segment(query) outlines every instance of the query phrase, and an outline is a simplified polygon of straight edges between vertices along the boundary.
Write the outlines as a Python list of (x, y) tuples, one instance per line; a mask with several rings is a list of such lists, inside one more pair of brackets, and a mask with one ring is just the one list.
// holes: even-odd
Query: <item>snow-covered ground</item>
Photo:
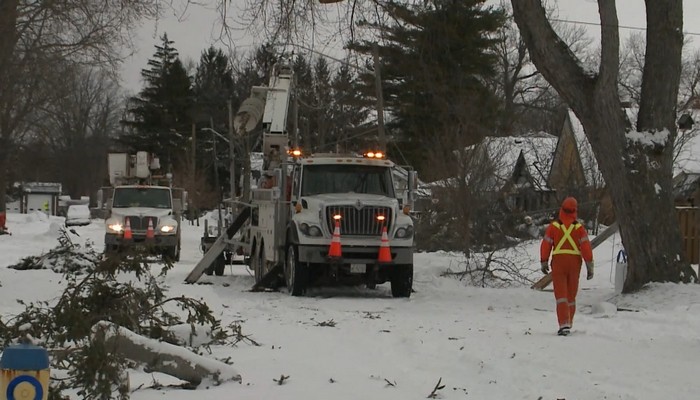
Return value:
[[(231, 358), (243, 381), (214, 387), (200, 387), (196, 392), (171, 388), (151, 389), (154, 380), (166, 385), (174, 380), (165, 376), (131, 372), (134, 400), (223, 399), (417, 399), (429, 397), (439, 379), (444, 386), (433, 398), (451, 399), (694, 399), (698, 396), (696, 367), (700, 358), (700, 285), (655, 284), (632, 296), (615, 296), (612, 281), (613, 257), (620, 246), (617, 234), (594, 251), (597, 268), (593, 281), (581, 280), (578, 312), (571, 337), (556, 337), (557, 326), (552, 291), (537, 292), (526, 287), (499, 289), (469, 287), (452, 278), (440, 277), (447, 268), (456, 269), (462, 260), (458, 255), (443, 253), (415, 254), (415, 292), (410, 299), (392, 299), (388, 284), (375, 289), (314, 289), (307, 297), (295, 298), (283, 293), (256, 293), (248, 291), (254, 279), (245, 266), (228, 267), (224, 277), (204, 276), (197, 285), (187, 285), (182, 282), (201, 256), (198, 246), (202, 227), (184, 226), (182, 259), (167, 277), (171, 295), (181, 294), (204, 299), (225, 324), (241, 320), (243, 331), (262, 346), (239, 343), (237, 347), (214, 347), (212, 357)], [(24, 309), (16, 300), (52, 299), (62, 291), (61, 275), (48, 270), (16, 271), (5, 267), (29, 255), (37, 255), (54, 247), (63, 218), (32, 215), (8, 214), (8, 226), (14, 235), (0, 237), (0, 311), (5, 317)], [(100, 247), (103, 239), (102, 221), (94, 221), (91, 225), (74, 228), (81, 240), (91, 240)], [(537, 241), (529, 242), (520, 263), (539, 269)], [(274, 381), (282, 376), (290, 376), (282, 386)]]

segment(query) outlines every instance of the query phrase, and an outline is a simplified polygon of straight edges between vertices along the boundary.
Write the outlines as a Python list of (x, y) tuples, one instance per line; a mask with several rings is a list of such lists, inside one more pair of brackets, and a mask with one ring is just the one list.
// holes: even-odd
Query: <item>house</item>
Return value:
[[(555, 136), (542, 132), (533, 132), (519, 136), (497, 137), (490, 135), (477, 144), (465, 148), (460, 155), (463, 160), (462, 164), (464, 182), (469, 189), (482, 193), (489, 193), (493, 195), (494, 200), (501, 200), (509, 210), (526, 212), (548, 207), (555, 194), (547, 183), (551, 162), (557, 140)], [(454, 177), (429, 184), (436, 193), (445, 188), (459, 188), (461, 178)]]
[(579, 203), (579, 214), (582, 219), (592, 220), (601, 218), (607, 222), (612, 222), (612, 205), (605, 189), (605, 183), (599, 168), (598, 164), (580, 121), (572, 110), (567, 110), (563, 118), (547, 184), (557, 193), (558, 201), (567, 196), (575, 196)]
[(8, 206), (8, 211), (17, 212), (26, 214), (31, 212), (38, 211), (44, 212), (50, 215), (57, 215), (60, 195), (62, 190), (62, 185), (59, 183), (33, 182), (28, 182), (21, 185), (20, 198), (17, 211), (14, 206), (11, 210)]

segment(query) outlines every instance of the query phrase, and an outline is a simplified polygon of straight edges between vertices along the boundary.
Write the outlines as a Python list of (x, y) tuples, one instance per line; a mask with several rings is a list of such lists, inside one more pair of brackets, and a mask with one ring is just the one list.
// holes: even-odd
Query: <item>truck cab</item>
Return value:
[(186, 191), (170, 186), (172, 179), (170, 175), (163, 176), (151, 174), (160, 168), (156, 157), (145, 152), (139, 152), (133, 156), (123, 153), (110, 153), (108, 159), (108, 169), (111, 186), (101, 189), (101, 198), (105, 199), (105, 253), (111, 254), (135, 247), (141, 247), (148, 251), (160, 254), (171, 261), (179, 261), (181, 241), (181, 216), (186, 204)]
[[(289, 292), (294, 295), (303, 294), (308, 286), (349, 285), (366, 284), (369, 288), (390, 281), (394, 297), (409, 297), (412, 289), (414, 227), (409, 212), (394, 190), (393, 174), (394, 162), (381, 158), (371, 158), (353, 155), (319, 154), (297, 159), (292, 165), (292, 171), (284, 187), (273, 187), (269, 196), (258, 195), (258, 211), (252, 222), (251, 233), (253, 240), (251, 262), (258, 281), (268, 271), (271, 260), (284, 264), (284, 279)], [(274, 200), (278, 197), (282, 203), (288, 203), (285, 234), (270, 235), (269, 232), (282, 231)], [(343, 254), (339, 258), (329, 253), (337, 225)], [(384, 234), (390, 256), (387, 260), (378, 257)], [(273, 256), (277, 249), (282, 249), (278, 257)]]

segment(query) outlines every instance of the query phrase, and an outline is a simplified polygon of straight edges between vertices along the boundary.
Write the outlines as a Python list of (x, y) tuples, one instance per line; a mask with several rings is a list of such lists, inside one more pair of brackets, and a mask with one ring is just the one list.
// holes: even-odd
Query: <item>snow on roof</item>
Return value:
[(512, 179), (517, 161), (522, 154), (528, 171), (538, 188), (547, 188), (546, 184), (558, 138), (545, 132), (532, 132), (520, 136), (500, 137), (488, 137), (481, 143), (485, 148), (489, 158), (495, 163), (495, 175), (500, 182), (499, 188)]
[[(587, 138), (583, 127), (580, 121), (572, 110), (568, 110), (568, 115), (574, 137), (575, 138), (587, 185), (592, 186), (604, 185), (604, 181), (595, 156), (590, 143)], [(631, 121), (636, 119), (636, 113), (629, 109), (625, 109), (626, 112)]]
[(62, 186), (61, 183), (43, 182), (26, 182), (22, 184), (22, 190), (26, 193), (42, 193), (46, 194), (50, 193), (54, 194), (60, 194), (62, 190)]
[(697, 109), (688, 110), (681, 113), (682, 116), (686, 114), (692, 118), (693, 125), (688, 129), (679, 129), (677, 138), (674, 147), (674, 155), (673, 172), (674, 176), (682, 172), (691, 173), (700, 173), (700, 110)]
[[(464, 149), (465, 154), (481, 149), (493, 168), (493, 177), (487, 185), (491, 187), (483, 189), (496, 191), (502, 189), (506, 183), (512, 181), (517, 163), (522, 154), (527, 170), (533, 180), (534, 185), (539, 189), (547, 189), (547, 181), (558, 138), (545, 132), (531, 132), (523, 135), (502, 137), (488, 136), (479, 143), (468, 147)], [(456, 185), (453, 178), (433, 182), (427, 185), (433, 187), (443, 187)]]

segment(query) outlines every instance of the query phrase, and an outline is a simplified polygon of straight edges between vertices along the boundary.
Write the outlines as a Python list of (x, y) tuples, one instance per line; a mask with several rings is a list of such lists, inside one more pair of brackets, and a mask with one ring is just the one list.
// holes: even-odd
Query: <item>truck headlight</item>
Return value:
[(409, 227), (404, 227), (398, 228), (395, 234), (395, 237), (400, 239), (412, 237), (413, 233), (413, 226), (407, 226)]
[(304, 235), (314, 237), (318, 237), (322, 236), (322, 232), (320, 228), (319, 227), (314, 225), (310, 225), (306, 223), (302, 223), (298, 226), (300, 230)]
[(171, 225), (164, 225), (159, 229), (164, 233), (169, 233), (174, 231), (176, 227)]
[(108, 224), (107, 226), (108, 230), (118, 233), (122, 231), (123, 229), (123, 227), (121, 223), (115, 222), (117, 223)]

